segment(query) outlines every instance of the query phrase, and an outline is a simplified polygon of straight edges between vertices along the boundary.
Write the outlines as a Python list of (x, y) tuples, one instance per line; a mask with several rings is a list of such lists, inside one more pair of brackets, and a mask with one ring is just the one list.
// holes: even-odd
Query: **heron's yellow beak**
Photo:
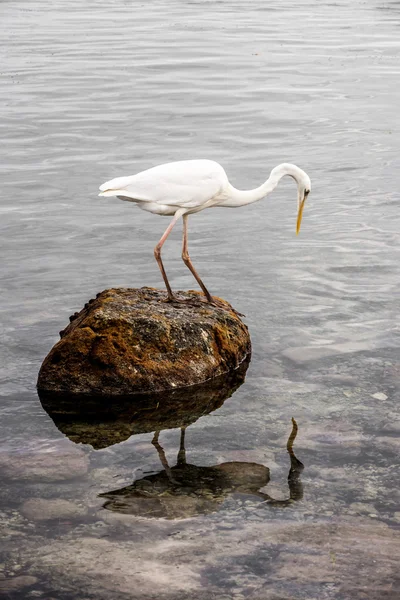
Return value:
[(296, 235), (298, 235), (299, 234), (302, 218), (306, 197), (304, 197), (302, 201), (299, 203), (297, 219), (296, 230)]

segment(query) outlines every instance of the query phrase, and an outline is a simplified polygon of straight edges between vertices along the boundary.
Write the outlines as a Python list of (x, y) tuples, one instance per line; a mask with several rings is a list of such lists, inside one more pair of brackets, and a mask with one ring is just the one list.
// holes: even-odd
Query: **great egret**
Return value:
[(159, 165), (132, 176), (115, 178), (101, 185), (99, 196), (113, 196), (138, 204), (141, 209), (159, 215), (173, 215), (173, 219), (156, 246), (154, 254), (166, 286), (169, 301), (180, 301), (172, 292), (161, 258), (161, 249), (175, 224), (181, 216), (183, 220), (183, 238), (182, 259), (199, 284), (209, 303), (218, 304), (211, 296), (191, 262), (188, 251), (187, 219), (189, 215), (213, 207), (240, 207), (256, 202), (271, 193), (285, 175), (291, 176), (297, 183), (298, 191), (298, 207), (296, 233), (299, 234), (304, 205), (311, 188), (310, 178), (304, 171), (295, 165), (287, 163), (280, 164), (272, 170), (267, 181), (255, 189), (243, 191), (233, 188), (222, 166), (211, 160), (186, 160)]

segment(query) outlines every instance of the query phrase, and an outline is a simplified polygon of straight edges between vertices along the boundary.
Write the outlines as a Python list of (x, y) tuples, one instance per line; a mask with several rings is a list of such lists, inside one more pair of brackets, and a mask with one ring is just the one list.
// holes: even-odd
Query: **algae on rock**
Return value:
[(247, 327), (228, 303), (221, 300), (226, 308), (205, 303), (198, 292), (180, 292), (179, 296), (189, 302), (178, 303), (165, 303), (165, 292), (152, 288), (131, 289), (122, 288), (105, 290), (71, 318), (71, 323), (60, 333), (61, 339), (53, 348), (45, 359), (39, 373), (38, 390), (79, 394), (116, 395), (161, 391), (197, 384), (237, 368), (252, 351)]

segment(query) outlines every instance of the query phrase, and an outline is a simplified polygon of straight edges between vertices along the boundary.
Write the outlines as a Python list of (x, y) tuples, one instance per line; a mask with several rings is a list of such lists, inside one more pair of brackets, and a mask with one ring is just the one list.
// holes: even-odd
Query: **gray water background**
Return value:
[[(0, 4), (2, 61), (0, 69), (1, 185), (0, 251), (1, 255), (0, 449), (4, 483), (0, 493), (7, 540), (2, 568), (7, 578), (28, 574), (38, 580), (14, 597), (99, 598), (184, 598), (269, 598), (272, 593), (291, 598), (390, 598), (398, 594), (392, 546), (385, 545), (400, 519), (396, 480), (399, 382), (400, 178), (400, 3), (366, 1), (313, 2), (175, 1), (130, 2), (122, 0), (4, 1)], [(295, 236), (296, 192), (293, 181), (284, 179), (270, 198), (239, 210), (213, 209), (189, 218), (189, 241), (192, 259), (210, 290), (245, 313), (254, 346), (246, 383), (217, 411), (199, 420), (186, 431), (191, 463), (207, 466), (228, 460), (254, 461), (271, 467), (271, 494), (285, 496), (288, 461), (285, 446), (293, 415), (299, 424), (296, 452), (304, 464), (304, 500), (287, 511), (229, 502), (217, 514), (170, 522), (111, 515), (97, 494), (129, 484), (138, 472), (160, 469), (149, 433), (100, 451), (74, 445), (59, 432), (38, 401), (34, 387), (39, 366), (71, 315), (99, 291), (111, 286), (158, 286), (162, 283), (152, 251), (169, 220), (142, 212), (130, 204), (96, 196), (102, 181), (172, 160), (207, 157), (220, 161), (236, 188), (257, 187), (279, 162), (290, 161), (307, 170), (313, 182), (300, 236)], [(31, 475), (28, 458), (80, 452), (91, 462), (86, 474), (56, 483)], [(23, 516), (23, 503), (32, 498), (63, 498), (78, 503), (84, 515), (74, 520), (35, 521)], [(193, 280), (180, 259), (180, 232), (178, 226), (165, 246), (165, 264), (173, 289), (194, 288)], [(337, 542), (348, 567), (335, 570), (338, 550), (323, 529), (321, 542), (307, 551), (306, 531), (312, 525), (350, 528)], [(132, 573), (132, 562), (120, 562), (136, 535), (146, 561)], [(173, 459), (180, 434), (171, 429), (161, 435), (163, 446)], [(299, 530), (295, 551), (286, 549), (293, 523)], [(287, 541), (273, 539), (278, 525), (289, 532)], [(22, 466), (16, 475), (12, 468), (17, 458)]]

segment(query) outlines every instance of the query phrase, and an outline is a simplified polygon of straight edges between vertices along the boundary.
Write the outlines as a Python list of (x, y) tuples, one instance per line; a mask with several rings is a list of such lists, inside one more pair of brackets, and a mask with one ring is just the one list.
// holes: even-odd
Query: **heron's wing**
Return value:
[(227, 184), (227, 177), (224, 170), (218, 163), (208, 160), (189, 160), (163, 164), (129, 177), (120, 177), (107, 182), (100, 187), (104, 195), (118, 195), (127, 197), (140, 202), (149, 202), (186, 208), (193, 208), (201, 206), (219, 194)]

